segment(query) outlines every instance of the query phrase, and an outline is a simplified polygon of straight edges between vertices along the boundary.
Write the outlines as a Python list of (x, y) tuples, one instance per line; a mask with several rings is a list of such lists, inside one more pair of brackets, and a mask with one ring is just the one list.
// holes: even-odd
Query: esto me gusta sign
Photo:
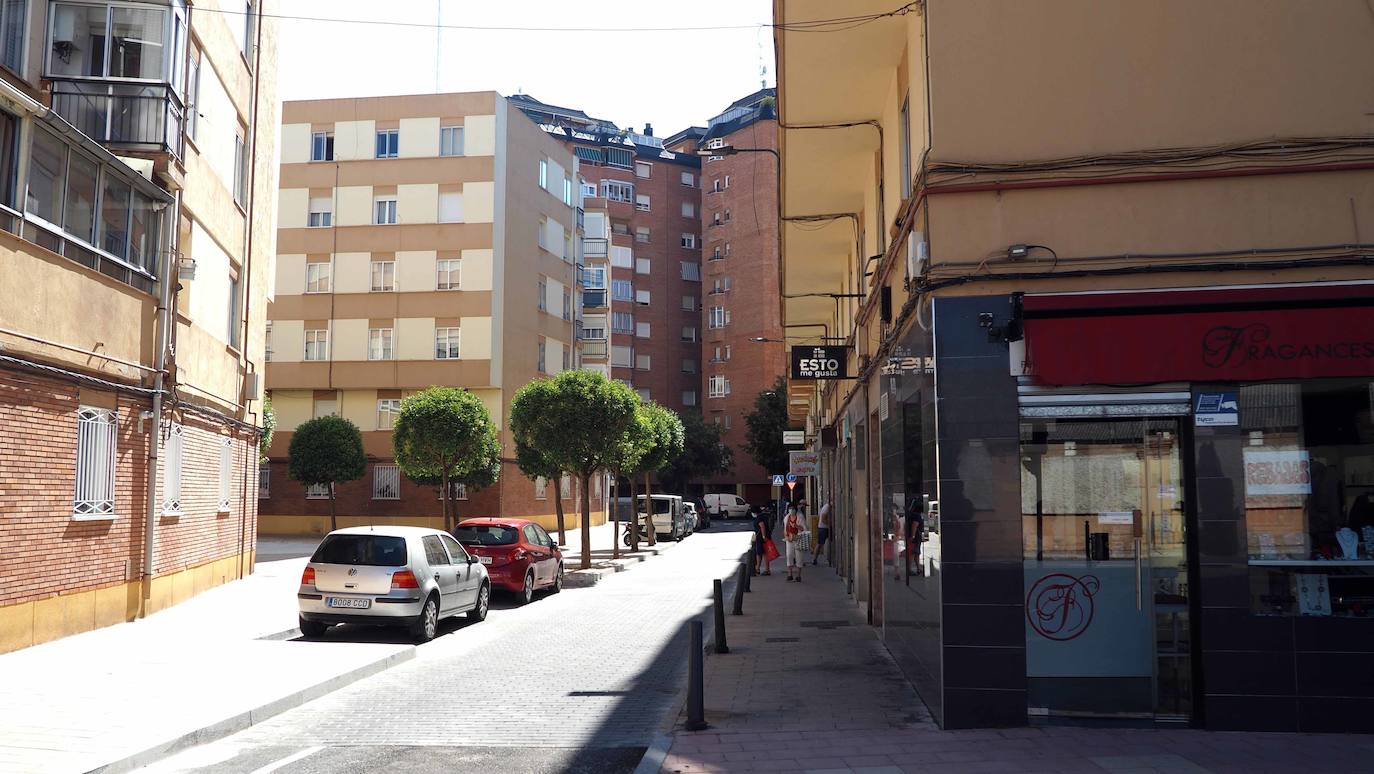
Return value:
[(848, 379), (847, 366), (850, 348), (846, 346), (794, 346), (791, 350), (791, 379)]

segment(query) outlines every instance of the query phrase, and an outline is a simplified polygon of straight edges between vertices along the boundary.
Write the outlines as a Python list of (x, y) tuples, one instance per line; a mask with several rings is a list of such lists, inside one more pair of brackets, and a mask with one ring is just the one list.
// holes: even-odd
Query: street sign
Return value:
[(779, 487), (784, 486), (784, 475), (779, 474), (772, 477), (772, 486)]
[(846, 379), (850, 348), (846, 346), (811, 346), (796, 346), (791, 349), (791, 379)]
[(786, 482), (793, 483), (797, 480), (797, 476), (793, 473), (788, 473), (786, 476)]
[(788, 481), (787, 484), (789, 491), (794, 490), (796, 485), (796, 481), (794, 480), (792, 481)]
[(783, 430), (783, 445), (805, 445), (805, 430)]
[(819, 453), (811, 451), (789, 451), (789, 476), (795, 480), (796, 477), (817, 476), (819, 472)]

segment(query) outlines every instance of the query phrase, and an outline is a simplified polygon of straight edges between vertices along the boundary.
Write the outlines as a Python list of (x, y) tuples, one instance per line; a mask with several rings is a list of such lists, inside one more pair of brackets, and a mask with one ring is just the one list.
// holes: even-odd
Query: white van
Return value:
[[(687, 536), (690, 532), (685, 513), (682, 507), (682, 497), (675, 495), (655, 494), (651, 497), (653, 505), (653, 522), (657, 539), (677, 540)], [(619, 497), (617, 501), (617, 511), (622, 522), (627, 524), (631, 521), (629, 497)], [(639, 513), (643, 514), (645, 495), (638, 495)]]
[(720, 493), (716, 494), (705, 494), (703, 500), (708, 514), (713, 518), (729, 519), (734, 518), (747, 518), (749, 511), (749, 504), (741, 497), (732, 493)]

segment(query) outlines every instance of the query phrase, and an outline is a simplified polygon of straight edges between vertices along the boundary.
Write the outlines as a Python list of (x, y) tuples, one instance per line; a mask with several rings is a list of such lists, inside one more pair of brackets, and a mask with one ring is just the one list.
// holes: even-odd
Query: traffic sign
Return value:
[(779, 474), (772, 477), (772, 485), (776, 487), (780, 487), (784, 485), (784, 476)]
[(795, 479), (787, 482), (787, 486), (790, 491), (795, 489), (796, 483)]
[(794, 484), (797, 480), (797, 476), (792, 473), (788, 473), (786, 477), (786, 481), (790, 484)]

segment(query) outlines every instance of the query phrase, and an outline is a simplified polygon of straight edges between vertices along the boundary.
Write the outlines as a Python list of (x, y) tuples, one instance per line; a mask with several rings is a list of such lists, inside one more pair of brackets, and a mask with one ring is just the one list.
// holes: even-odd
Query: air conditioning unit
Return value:
[(260, 375), (256, 372), (252, 372), (245, 375), (244, 384), (244, 398), (247, 400), (258, 400), (260, 397)]
[(924, 239), (923, 233), (911, 231), (907, 239), (907, 277), (913, 281), (919, 277), (929, 259), (929, 245)]

